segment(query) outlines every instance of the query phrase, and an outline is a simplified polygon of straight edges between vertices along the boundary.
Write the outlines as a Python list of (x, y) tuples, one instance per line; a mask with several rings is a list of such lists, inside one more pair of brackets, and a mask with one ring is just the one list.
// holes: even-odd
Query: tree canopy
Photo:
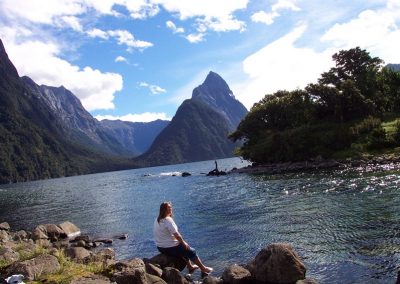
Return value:
[(318, 156), (330, 157), (340, 152), (346, 151), (355, 152), (367, 149), (375, 149), (385, 147), (393, 147), (399, 145), (399, 140), (395, 138), (400, 127), (394, 125), (392, 133), (387, 133), (383, 127), (381, 121), (390, 114), (396, 116), (400, 111), (400, 73), (388, 67), (383, 67), (384, 61), (377, 57), (371, 57), (367, 51), (358, 47), (348, 50), (342, 50), (332, 56), (335, 64), (329, 71), (322, 73), (317, 83), (309, 84), (305, 88), (292, 91), (279, 91), (267, 95), (252, 107), (249, 113), (230, 136), (233, 141), (244, 140), (243, 146), (238, 149), (238, 154), (251, 161), (260, 163), (304, 160)]

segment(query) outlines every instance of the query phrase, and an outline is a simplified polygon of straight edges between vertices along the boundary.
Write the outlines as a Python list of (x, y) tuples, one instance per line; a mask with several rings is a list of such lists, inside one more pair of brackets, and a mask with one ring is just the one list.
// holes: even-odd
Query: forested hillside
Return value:
[(279, 91), (273, 94), (268, 94), (259, 102), (254, 105), (246, 117), (239, 125), (236, 131), (229, 136), (234, 140), (244, 139), (244, 145), (236, 152), (244, 158), (259, 163), (293, 161), (306, 160), (320, 156), (324, 158), (332, 157), (341, 158), (385, 151), (399, 151), (400, 141), (400, 74), (395, 68), (383, 67), (383, 60), (376, 57), (371, 57), (368, 52), (357, 47), (349, 50), (343, 50), (333, 55), (335, 66), (322, 74), (317, 83), (310, 84), (304, 89), (299, 89), (292, 91)]

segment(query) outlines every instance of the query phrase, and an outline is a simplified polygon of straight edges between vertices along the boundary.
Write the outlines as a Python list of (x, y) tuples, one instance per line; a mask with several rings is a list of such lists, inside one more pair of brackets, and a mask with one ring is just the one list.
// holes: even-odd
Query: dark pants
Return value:
[(160, 252), (164, 254), (176, 257), (183, 257), (186, 261), (190, 259), (191, 260), (193, 260), (197, 258), (197, 255), (195, 249), (191, 248), (187, 249), (181, 244), (178, 245), (174, 247), (165, 248), (159, 247), (157, 247)]

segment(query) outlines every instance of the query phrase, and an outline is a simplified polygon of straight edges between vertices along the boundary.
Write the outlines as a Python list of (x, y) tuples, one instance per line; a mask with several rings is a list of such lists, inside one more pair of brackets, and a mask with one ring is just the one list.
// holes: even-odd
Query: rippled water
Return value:
[[(8, 221), (13, 229), (31, 229), (40, 223), (59, 223), (67, 219), (76, 224), (86, 233), (96, 236), (109, 236), (119, 233), (129, 233), (128, 240), (114, 242), (118, 258), (150, 257), (157, 253), (152, 240), (152, 225), (161, 201), (168, 200), (174, 204), (175, 219), (184, 237), (197, 251), (206, 264), (216, 268), (216, 275), (220, 275), (225, 267), (234, 263), (245, 263), (252, 259), (261, 248), (273, 242), (290, 242), (306, 263), (308, 277), (316, 279), (321, 283), (394, 283), (400, 263), (400, 172), (396, 170), (376, 171), (345, 171), (276, 175), (272, 176), (239, 174), (217, 177), (207, 177), (203, 174), (214, 168), (214, 161), (116, 172), (9, 185), (0, 186), (0, 221)], [(219, 169), (229, 169), (246, 165), (238, 159), (219, 160)], [(190, 177), (171, 176), (173, 172), (192, 172)]]

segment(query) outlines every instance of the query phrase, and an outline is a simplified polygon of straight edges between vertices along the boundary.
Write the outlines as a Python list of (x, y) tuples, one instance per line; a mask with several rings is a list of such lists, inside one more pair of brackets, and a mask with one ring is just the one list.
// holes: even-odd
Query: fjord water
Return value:
[[(303, 259), (308, 269), (307, 276), (316, 279), (321, 283), (394, 283), (397, 270), (400, 266), (400, 172), (396, 170), (359, 170), (277, 175), (273, 176), (238, 174), (216, 177), (208, 177), (203, 174), (214, 168), (214, 161), (192, 163), (97, 174), (0, 186), (0, 220), (9, 222), (13, 230), (30, 229), (41, 223), (59, 223), (68, 220), (76, 224), (85, 233), (95, 236), (112, 236), (119, 233), (129, 233), (129, 238), (124, 241), (115, 241), (113, 245), (119, 259), (151, 257), (157, 253), (152, 238), (152, 226), (161, 202), (167, 200), (173, 202), (175, 219), (184, 237), (197, 251), (206, 264), (214, 267), (217, 275), (221, 275), (224, 268), (233, 263), (245, 263), (252, 259), (262, 247), (274, 242), (289, 242)], [(248, 165), (238, 158), (217, 160), (221, 170)], [(176, 172), (188, 171), (193, 175), (189, 177), (173, 176)]]

